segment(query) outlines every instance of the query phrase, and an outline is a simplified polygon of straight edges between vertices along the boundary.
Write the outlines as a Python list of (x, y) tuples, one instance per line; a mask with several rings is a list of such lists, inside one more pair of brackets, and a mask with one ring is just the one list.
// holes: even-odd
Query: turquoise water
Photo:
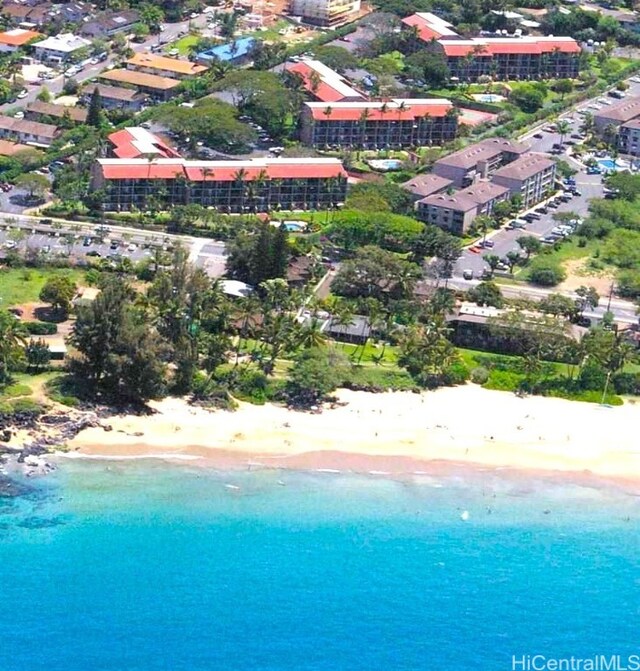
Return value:
[(455, 473), (438, 479), (419, 475), (406, 482), (345, 475), (261, 472), (225, 474), (150, 462), (65, 462), (53, 477), (38, 481), (26, 496), (0, 499), (0, 670), (5, 671), (142, 671), (259, 670), (278, 671), (430, 669), (498, 671), (511, 669), (511, 654), (591, 655), (636, 652), (640, 598), (638, 503), (634, 496), (610, 487), (597, 488), (479, 473)]

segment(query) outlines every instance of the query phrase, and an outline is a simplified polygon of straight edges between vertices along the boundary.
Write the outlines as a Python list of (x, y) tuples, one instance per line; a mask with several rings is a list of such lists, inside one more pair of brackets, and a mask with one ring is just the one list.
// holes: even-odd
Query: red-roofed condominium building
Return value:
[(128, 211), (135, 207), (143, 210), (153, 201), (163, 207), (192, 203), (214, 208), (224, 213), (265, 212), (282, 209), (326, 209), (339, 206), (346, 199), (347, 175), (338, 159), (259, 159), (240, 161), (193, 161), (169, 158), (153, 160), (141, 159), (99, 159), (93, 164), (91, 187), (102, 194), (103, 209), (107, 211)]
[(333, 148), (348, 147), (368, 149), (379, 149), (441, 145), (455, 138), (458, 124), (457, 116), (451, 102), (445, 99), (395, 99), (384, 102), (341, 102), (327, 105), (323, 103), (307, 103), (303, 106), (301, 119), (302, 125), (301, 138), (304, 143), (312, 147)]
[(291, 62), (286, 64), (285, 68), (288, 73), (299, 76), (303, 86), (311, 96), (317, 100), (328, 103), (365, 100), (365, 96), (359, 91), (352, 87), (350, 83), (342, 76), (321, 62), (313, 59), (304, 59), (298, 62)]
[(573, 38), (548, 36), (544, 37), (525, 36), (508, 38), (475, 38), (471, 39), (445, 38), (431, 42), (429, 48), (440, 53), (445, 57), (451, 78), (469, 82), (477, 81), (478, 77), (486, 75), (496, 80), (536, 80), (554, 78), (574, 78), (578, 76), (581, 48)]
[(403, 28), (406, 32), (413, 31), (415, 38), (410, 46), (414, 49), (418, 49), (422, 47), (433, 40), (448, 39), (463, 39), (453, 29), (452, 24), (433, 14), (428, 12), (419, 12), (402, 19)]

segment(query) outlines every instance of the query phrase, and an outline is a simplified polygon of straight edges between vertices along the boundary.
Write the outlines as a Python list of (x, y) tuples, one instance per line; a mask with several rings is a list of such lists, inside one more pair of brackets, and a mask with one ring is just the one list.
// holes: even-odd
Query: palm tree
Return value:
[(358, 143), (360, 148), (364, 148), (365, 144), (367, 123), (371, 115), (370, 108), (364, 108), (359, 117), (360, 142)]
[(571, 132), (571, 126), (567, 120), (563, 119), (558, 121), (556, 125), (557, 131), (560, 136), (560, 145), (564, 144), (564, 140), (566, 135)]
[(328, 121), (331, 116), (333, 112), (333, 110), (331, 106), (327, 106), (323, 111), (323, 114), (326, 116), (327, 120)]
[(299, 332), (297, 345), (305, 349), (316, 348), (322, 347), (326, 344), (328, 337), (324, 330), (324, 321), (313, 315), (302, 327)]
[(24, 349), (27, 343), (27, 338), (22, 325), (10, 312), (2, 311), (0, 314), (0, 384), (5, 384), (9, 379), (9, 372), (19, 361), (22, 358)]
[(247, 171), (243, 168), (241, 168), (234, 173), (233, 178), (236, 183), (239, 187), (239, 210), (242, 212), (244, 209), (245, 191), (244, 182), (248, 175)]
[(308, 79), (309, 85), (311, 91), (315, 96), (322, 81), (318, 73), (314, 69), (310, 74)]

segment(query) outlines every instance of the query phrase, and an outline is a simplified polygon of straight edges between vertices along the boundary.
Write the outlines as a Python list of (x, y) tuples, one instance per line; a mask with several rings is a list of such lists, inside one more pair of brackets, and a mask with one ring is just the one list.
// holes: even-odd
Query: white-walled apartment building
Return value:
[(81, 37), (68, 33), (50, 37), (33, 44), (36, 59), (44, 63), (57, 64), (65, 63), (72, 58), (74, 53), (91, 45), (90, 41)]
[(351, 20), (360, 10), (361, 4), (360, 0), (291, 0), (289, 6), (289, 13), (294, 16), (300, 16), (302, 20), (308, 23), (321, 26), (334, 27)]

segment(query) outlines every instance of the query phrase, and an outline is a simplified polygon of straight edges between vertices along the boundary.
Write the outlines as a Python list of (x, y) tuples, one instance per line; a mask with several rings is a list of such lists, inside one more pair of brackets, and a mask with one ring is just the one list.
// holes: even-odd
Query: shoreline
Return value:
[(208, 411), (171, 397), (151, 404), (156, 413), (146, 416), (122, 415), (109, 418), (110, 431), (96, 426), (84, 429), (68, 442), (68, 452), (58, 454), (67, 458), (108, 459), (152, 458), (224, 469), (257, 468), (347, 472), (396, 477), (408, 473), (439, 471), (443, 467), (523, 471), (575, 477), (601, 478), (640, 485), (640, 445), (635, 437), (640, 423), (640, 407), (631, 403), (614, 408), (543, 397), (519, 398), (507, 392), (489, 391), (470, 385), (415, 394), (408, 392), (367, 393), (339, 390), (339, 406), (316, 413), (301, 412), (270, 404), (259, 406), (244, 403), (235, 411)]

